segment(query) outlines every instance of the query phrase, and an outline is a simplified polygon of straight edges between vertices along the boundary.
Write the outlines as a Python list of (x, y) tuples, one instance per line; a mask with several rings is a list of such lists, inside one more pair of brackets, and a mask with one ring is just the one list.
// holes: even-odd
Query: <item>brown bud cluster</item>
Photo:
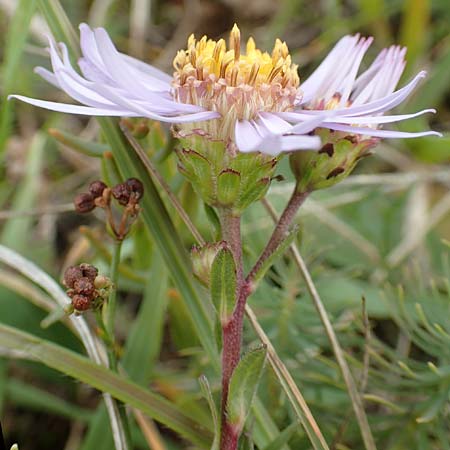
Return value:
[[(67, 287), (67, 294), (72, 300), (72, 308), (77, 314), (91, 309), (95, 309), (98, 305), (98, 299), (102, 300), (105, 295), (104, 289), (109, 287), (109, 280), (102, 276), (98, 276), (98, 269), (90, 264), (83, 263), (77, 266), (72, 266), (67, 268), (64, 274), (63, 284)], [(97, 288), (97, 280), (101, 278), (102, 289)]]
[[(142, 182), (135, 178), (131, 178), (110, 188), (102, 181), (96, 180), (89, 185), (88, 192), (79, 194), (74, 199), (75, 210), (80, 213), (89, 213), (97, 207), (105, 210), (110, 228), (118, 240), (123, 240), (128, 233), (131, 225), (136, 219), (140, 210), (139, 203), (144, 193), (144, 188)], [(123, 207), (121, 219), (116, 221), (117, 212), (113, 206), (111, 199), (114, 199), (119, 205)]]
[(126, 206), (133, 202), (136, 203), (142, 198), (144, 191), (143, 185), (141, 181), (135, 178), (129, 178), (123, 183), (118, 184), (112, 188), (112, 195), (122, 206)]

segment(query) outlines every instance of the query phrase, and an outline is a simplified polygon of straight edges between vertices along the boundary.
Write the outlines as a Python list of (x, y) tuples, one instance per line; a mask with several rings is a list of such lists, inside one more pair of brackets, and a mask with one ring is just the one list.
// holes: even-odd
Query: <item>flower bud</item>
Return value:
[(290, 163), (291, 169), (297, 181), (297, 190), (304, 192), (308, 192), (329, 187), (334, 185), (346, 178), (352, 171), (360, 159), (369, 154), (369, 150), (377, 143), (377, 139), (361, 139), (355, 136), (339, 132), (332, 132), (322, 129), (318, 133), (325, 143), (319, 151), (301, 151), (295, 152), (290, 155)]
[(113, 187), (111, 191), (113, 196), (118, 202), (120, 205), (125, 206), (127, 205), (130, 199), (130, 191), (126, 183), (120, 183)]
[(80, 194), (79, 194), (75, 197), (74, 202), (75, 210), (80, 213), (86, 213), (90, 212), (94, 209), (96, 205), (95, 204), (93, 195), (90, 193), (82, 193)]
[(193, 273), (197, 278), (204, 286), (209, 287), (210, 283), (210, 278), (211, 268), (213, 263), (216, 256), (219, 251), (227, 246), (226, 241), (222, 241), (214, 243), (208, 243), (201, 247), (199, 246), (194, 246), (191, 250), (191, 258), (193, 266)]
[(94, 266), (90, 264), (84, 263), (83, 263), (79, 266), (82, 272), (83, 276), (87, 278), (92, 282), (94, 281), (98, 274), (98, 269)]
[(105, 276), (99, 275), (101, 276), (97, 276), (94, 281), (94, 285), (96, 289), (105, 289), (111, 286), (111, 282), (109, 278)]
[(135, 178), (130, 178), (125, 181), (125, 184), (128, 188), (130, 193), (134, 194), (135, 200), (139, 200), (143, 196), (144, 192), (144, 188), (142, 182), (139, 180)]
[(95, 291), (95, 288), (93, 283), (89, 278), (85, 277), (82, 277), (75, 281), (73, 288), (76, 293), (82, 295), (91, 299), (94, 295)]
[(85, 296), (83, 295), (77, 294), (73, 296), (72, 301), (72, 305), (75, 311), (80, 312), (88, 311), (91, 306), (92, 300)]
[(260, 153), (240, 153), (228, 143), (213, 139), (197, 130), (189, 134), (179, 132), (176, 136), (182, 146), (177, 151), (179, 162), (178, 169), (191, 183), (194, 189), (208, 206), (230, 209), (234, 215), (239, 215), (251, 204), (262, 198), (266, 193), (275, 170), (277, 159), (271, 156)]
[(89, 186), (89, 192), (91, 193), (94, 198), (98, 198), (102, 196), (105, 189), (107, 189), (107, 185), (103, 182), (100, 180), (94, 180)]
[(83, 277), (83, 273), (80, 267), (78, 266), (71, 266), (66, 269), (66, 270), (64, 274), (63, 282), (66, 287), (69, 288), (73, 288), (75, 283), (79, 278)]

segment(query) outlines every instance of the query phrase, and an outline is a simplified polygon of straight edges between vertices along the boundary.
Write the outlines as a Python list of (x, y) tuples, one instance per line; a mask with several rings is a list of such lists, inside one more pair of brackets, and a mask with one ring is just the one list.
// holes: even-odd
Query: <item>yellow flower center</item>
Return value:
[(239, 29), (235, 24), (230, 34), (228, 50), (224, 39), (214, 41), (204, 36), (198, 41), (192, 34), (188, 40), (187, 49), (179, 51), (174, 59), (174, 97), (180, 102), (198, 105), (221, 114), (222, 118), (200, 124), (183, 125), (183, 129), (201, 128), (213, 137), (226, 140), (233, 138), (235, 120), (247, 120), (254, 119), (258, 112), (269, 111), (278, 112), (292, 109), (296, 98), (299, 81), (296, 65), (292, 63), (287, 44), (277, 39), (271, 55), (256, 48), (253, 38), (248, 39), (245, 53), (241, 53), (241, 41)]

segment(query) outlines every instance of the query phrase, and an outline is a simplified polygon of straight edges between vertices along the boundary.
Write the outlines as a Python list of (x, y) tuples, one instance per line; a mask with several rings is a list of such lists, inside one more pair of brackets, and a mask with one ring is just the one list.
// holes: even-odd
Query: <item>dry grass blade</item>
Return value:
[[(7, 247), (0, 245), (0, 262), (16, 270), (45, 290), (55, 302), (64, 309), (71, 302), (65, 293), (61, 288), (49, 275), (44, 272), (33, 263)], [(98, 340), (92, 333), (84, 319), (79, 317), (70, 316), (70, 320), (79, 335), (90, 358), (98, 364), (107, 366), (106, 354), (105, 350)], [(115, 402), (109, 394), (104, 394), (103, 396), (110, 417), (116, 450), (127, 450), (125, 437)]]
[[(362, 435), (366, 450), (376, 450), (376, 446), (372, 435), (361, 397), (346, 360), (325, 308), (305, 263), (296, 246), (295, 244), (290, 247), (295, 262), (301, 273), (326, 332), (345, 382), (360, 429)], [(263, 203), (269, 213), (276, 222), (277, 215), (270, 203), (265, 199)]]
[(274, 347), (258, 322), (256, 317), (249, 305), (246, 305), (246, 314), (251, 324), (261, 341), (267, 348), (268, 359), (270, 364), (278, 378), (297, 416), (301, 422), (315, 449), (322, 449), (326, 450), (329, 448), (305, 400), (286, 367), (278, 356)]
[(147, 442), (149, 447), (153, 450), (167, 450), (167, 449), (160, 435), (158, 430), (153, 421), (145, 416), (141, 411), (137, 409), (133, 409), (133, 413), (136, 420)]

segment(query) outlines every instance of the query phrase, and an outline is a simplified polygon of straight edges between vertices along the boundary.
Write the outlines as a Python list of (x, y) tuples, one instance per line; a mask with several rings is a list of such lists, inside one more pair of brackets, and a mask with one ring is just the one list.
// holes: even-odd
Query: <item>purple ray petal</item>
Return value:
[(433, 131), (417, 132), (414, 133), (410, 132), (404, 132), (389, 130), (383, 130), (361, 127), (356, 127), (348, 125), (334, 124), (328, 124), (327, 127), (334, 130), (348, 132), (352, 134), (357, 134), (370, 136), (374, 137), (389, 138), (412, 138), (435, 135), (436, 136), (442, 137), (441, 133)]
[(115, 110), (98, 108), (94, 108), (86, 106), (75, 105), (41, 100), (18, 95), (10, 95), (7, 100), (14, 98), (38, 107), (54, 111), (75, 114), (94, 116), (112, 116), (135, 117), (140, 116), (134, 112), (125, 110)]
[[(362, 105), (352, 106), (345, 108), (330, 110), (329, 111), (334, 116), (359, 116), (384, 112), (393, 108), (406, 99), (412, 92), (420, 80), (425, 77), (426, 73), (425, 71), (421, 71), (406, 85), (402, 88), (391, 94), (379, 99)], [(301, 113), (306, 114), (313, 114), (311, 115), (323, 114), (323, 110), (300, 110)]]
[(401, 115), (375, 116), (366, 116), (344, 117), (334, 117), (328, 121), (324, 120), (324, 124), (330, 123), (353, 124), (363, 125), (364, 124), (377, 124), (390, 123), (397, 122), (409, 119), (428, 113), (436, 113), (436, 109), (427, 109), (414, 113)]
[(276, 134), (272, 133), (268, 128), (266, 128), (263, 121), (256, 122), (252, 121), (237, 121), (235, 128), (235, 141), (239, 151), (247, 153), (257, 151), (275, 156), (283, 152), (298, 150), (314, 150), (320, 148), (321, 142), (317, 136), (289, 135), (285, 136), (280, 133)]

